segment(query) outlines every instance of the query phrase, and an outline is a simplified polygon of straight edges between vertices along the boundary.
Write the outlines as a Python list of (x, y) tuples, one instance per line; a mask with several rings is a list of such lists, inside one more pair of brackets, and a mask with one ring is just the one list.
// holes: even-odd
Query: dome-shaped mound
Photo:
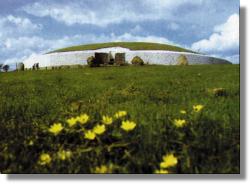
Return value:
[(57, 50), (51, 52), (46, 54), (40, 55), (35, 56), (28, 59), (23, 62), (26, 68), (32, 68), (35, 64), (39, 64), (39, 67), (43, 68), (52, 67), (58, 67), (72, 65), (88, 65), (87, 59), (91, 57), (95, 57), (95, 62), (106, 65), (111, 63), (119, 65), (130, 64), (134, 57), (140, 57), (145, 64), (172, 65), (180, 65), (180, 57), (185, 58), (185, 65), (204, 64), (227, 64), (231, 63), (223, 59), (217, 58), (202, 54), (191, 51), (180, 47), (169, 45), (156, 43), (136, 42), (111, 42), (109, 43), (104, 43), (84, 45), (70, 47)]
[(108, 43), (103, 43), (91, 44), (75, 46), (59, 49), (51, 52), (49, 53), (62, 52), (78, 51), (91, 50), (95, 50), (105, 48), (116, 47), (120, 47), (127, 48), (131, 50), (137, 51), (138, 50), (158, 50), (169, 51), (184, 52), (197, 53), (190, 50), (183, 48), (171, 45), (157, 43), (141, 42), (110, 42)]

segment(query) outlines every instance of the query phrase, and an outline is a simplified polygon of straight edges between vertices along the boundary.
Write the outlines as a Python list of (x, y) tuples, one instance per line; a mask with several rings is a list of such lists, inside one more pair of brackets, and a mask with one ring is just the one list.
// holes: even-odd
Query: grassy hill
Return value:
[[(178, 161), (173, 166), (165, 169), (170, 173), (240, 173), (240, 110), (239, 65), (200, 65), (184, 67), (176, 66), (111, 67), (68, 69), (1, 73), (0, 92), (0, 151), (0, 173), (96, 173), (101, 172), (124, 173), (157, 173), (161, 167), (164, 155), (174, 154)], [(112, 123), (106, 126), (106, 131), (92, 140), (86, 138), (87, 132), (103, 122), (103, 114), (112, 117)], [(72, 119), (86, 112), (90, 120), (72, 125)], [(124, 120), (134, 121), (136, 127), (130, 131), (126, 131), (121, 127)], [(60, 123), (63, 127), (62, 131), (55, 135), (49, 131), (54, 123)], [(121, 110), (126, 111), (127, 115), (117, 118), (116, 113)], [(184, 125), (176, 124), (177, 120), (184, 120)], [(197, 110), (197, 105), (204, 107)], [(45, 154), (45, 159), (40, 157)]]
[(94, 50), (102, 48), (115, 47), (121, 47), (128, 48), (132, 50), (164, 50), (171, 51), (186, 52), (190, 52), (194, 53), (196, 52), (179, 47), (171, 45), (155, 43), (141, 42), (111, 42), (109, 43), (100, 43), (94, 44), (82, 45), (64, 48), (60, 49), (51, 52), (49, 53), (60, 52), (78, 51), (89, 50)]

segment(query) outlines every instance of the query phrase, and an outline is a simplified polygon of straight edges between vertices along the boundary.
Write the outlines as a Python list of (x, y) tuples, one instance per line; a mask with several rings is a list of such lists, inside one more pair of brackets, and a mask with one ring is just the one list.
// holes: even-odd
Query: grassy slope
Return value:
[(96, 44), (82, 45), (65, 48), (59, 49), (51, 52), (51, 53), (56, 52), (62, 52), (75, 51), (90, 50), (94, 50), (102, 48), (115, 47), (121, 47), (128, 48), (132, 50), (166, 50), (170, 51), (189, 52), (194, 52), (180, 47), (170, 45), (154, 43), (138, 42), (111, 42), (109, 43), (100, 43)]
[[(5, 173), (22, 172), (62, 172), (66, 173), (85, 172), (90, 172), (89, 168), (111, 161), (117, 165), (124, 166), (118, 172), (150, 173), (157, 168), (164, 154), (173, 151), (179, 158), (178, 166), (172, 169), (172, 172), (183, 173), (239, 173), (239, 93), (239, 66), (233, 65), (208, 65), (206, 66), (190, 66), (186, 67), (168, 66), (122, 67), (92, 68), (46, 71), (31, 71), (16, 73), (0, 73), (1, 78), (0, 87), (0, 127), (1, 131), (0, 156), (0, 171)], [(124, 141), (130, 141), (135, 143), (126, 149), (134, 156), (121, 158), (125, 152), (120, 149), (112, 155), (106, 152), (94, 152), (84, 153), (74, 152), (74, 159), (64, 164), (53, 163), (51, 167), (37, 167), (38, 154), (44, 150), (53, 152), (58, 146), (55, 142), (60, 142), (60, 146), (65, 146), (73, 150), (83, 143), (76, 142), (65, 142), (69, 137), (59, 137), (55, 139), (42, 131), (42, 127), (47, 127), (56, 121), (64, 122), (67, 117), (81, 113), (88, 113), (93, 118), (105, 113), (111, 115), (119, 110), (126, 110), (137, 124), (136, 131), (129, 136), (124, 138)], [(190, 123), (189, 128), (177, 129), (171, 126), (174, 118), (185, 118)], [(228, 96), (216, 97), (210, 94), (207, 89), (222, 87), (227, 90)], [(193, 104), (202, 104), (206, 107), (200, 115), (194, 115), (191, 111)], [(72, 102), (80, 104), (79, 109), (72, 111)], [(187, 117), (179, 114), (180, 108), (188, 111)], [(34, 139), (34, 146), (28, 146), (28, 140)]]

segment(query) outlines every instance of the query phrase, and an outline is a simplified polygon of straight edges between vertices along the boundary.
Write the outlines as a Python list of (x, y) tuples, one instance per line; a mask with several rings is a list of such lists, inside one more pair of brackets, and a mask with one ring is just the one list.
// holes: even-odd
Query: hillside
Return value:
[(59, 49), (48, 53), (62, 52), (77, 51), (90, 50), (94, 50), (103, 48), (114, 47), (122, 47), (127, 48), (131, 50), (165, 50), (169, 51), (188, 52), (194, 53), (196, 52), (187, 49), (171, 45), (155, 43), (141, 42), (111, 42), (107, 43), (103, 43), (91, 44), (75, 46)]

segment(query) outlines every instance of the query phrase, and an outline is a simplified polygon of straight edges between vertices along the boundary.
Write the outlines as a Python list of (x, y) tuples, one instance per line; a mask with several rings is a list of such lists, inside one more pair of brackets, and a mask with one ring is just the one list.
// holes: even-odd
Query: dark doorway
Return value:
[(109, 62), (109, 54), (107, 53), (95, 53), (95, 59), (97, 64), (108, 64)]

